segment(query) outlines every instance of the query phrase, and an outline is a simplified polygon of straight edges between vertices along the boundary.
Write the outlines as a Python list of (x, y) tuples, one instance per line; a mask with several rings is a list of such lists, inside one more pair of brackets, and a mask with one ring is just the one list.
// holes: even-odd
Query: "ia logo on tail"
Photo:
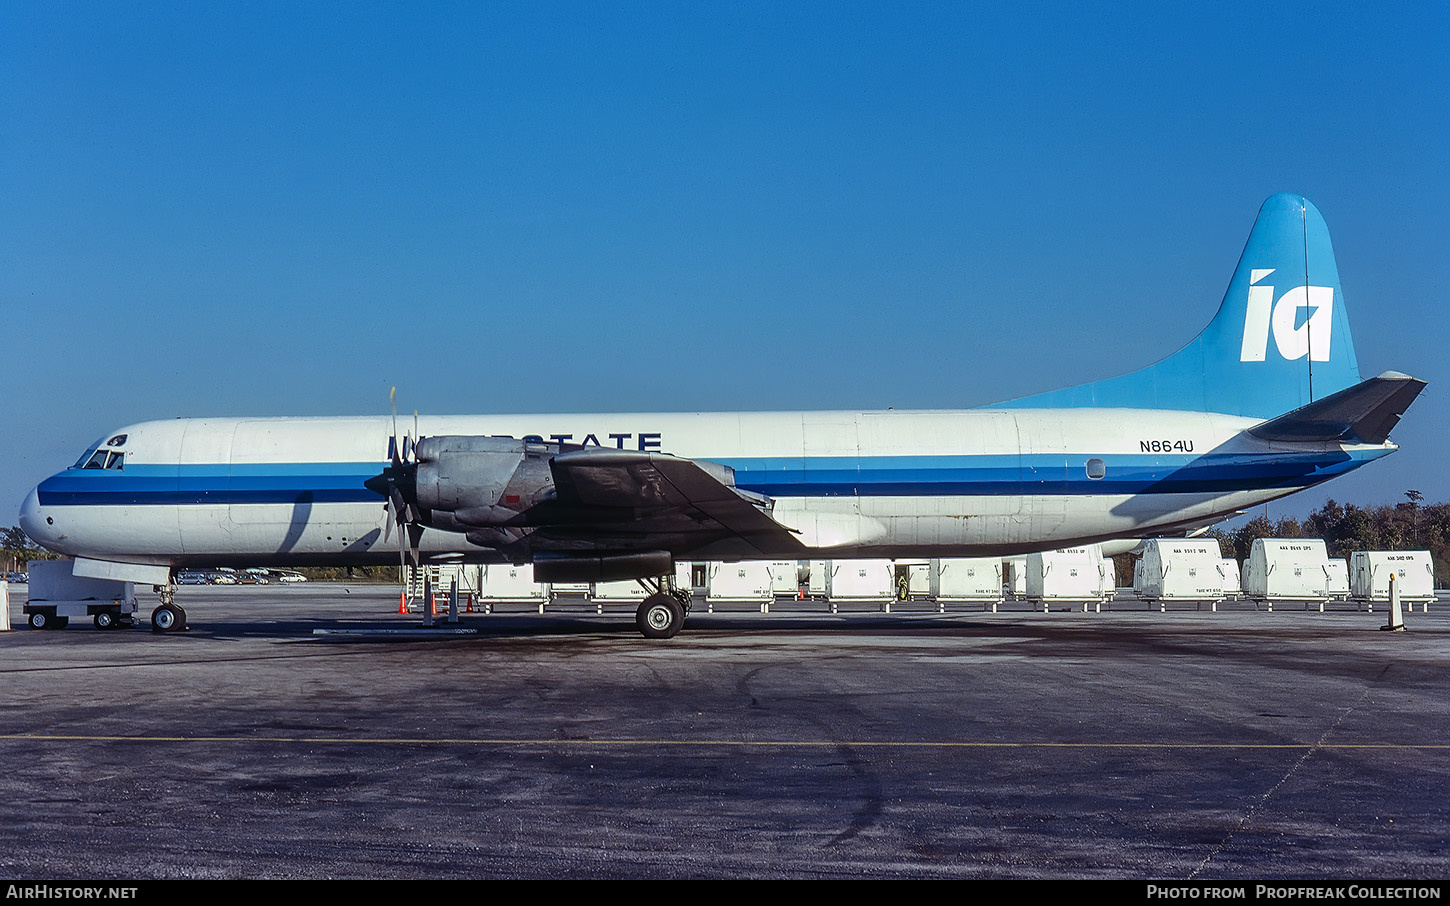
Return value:
[[(1258, 285), (1260, 281), (1272, 274), (1275, 269), (1252, 269), (1249, 288), (1241, 351), (1241, 361), (1265, 361), (1270, 330), (1279, 353), (1285, 360), (1295, 360), (1308, 356), (1311, 361), (1329, 361), (1330, 355), (1333, 287), (1299, 285), (1289, 289), (1275, 302), (1273, 285)], [(1309, 309), (1309, 315), (1301, 325), (1299, 315), (1300, 309)]]

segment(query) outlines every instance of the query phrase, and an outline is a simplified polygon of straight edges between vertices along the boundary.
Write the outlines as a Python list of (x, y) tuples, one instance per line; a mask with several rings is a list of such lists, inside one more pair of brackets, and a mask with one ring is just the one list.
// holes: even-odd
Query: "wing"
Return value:
[(561, 453), (549, 461), (558, 501), (566, 506), (607, 512), (632, 511), (636, 530), (658, 535), (677, 535), (736, 538), (761, 554), (779, 555), (783, 551), (806, 551), (794, 533), (770, 517), (770, 499), (735, 487), (733, 469), (717, 463), (686, 459), (659, 453), (591, 449)]

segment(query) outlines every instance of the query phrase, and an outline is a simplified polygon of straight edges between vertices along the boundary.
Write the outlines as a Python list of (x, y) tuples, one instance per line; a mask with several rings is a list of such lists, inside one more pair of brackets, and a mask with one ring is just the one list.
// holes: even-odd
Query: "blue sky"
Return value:
[(1444, 362), (1450, 265), (1450, 4), (898, 3), (10, 3), (0, 4), (0, 305), (9, 341), (0, 500), (14, 514), (25, 492), (114, 426), (182, 415), (385, 414), (392, 385), (406, 413), (970, 407), (1128, 371), (1176, 350), (1212, 318), (1262, 200), (1279, 190), (1303, 193), (1324, 213), (1333, 237), (1363, 374), (1400, 369), (1432, 382), (1394, 434), (1400, 453), (1272, 509), (1304, 513), (1327, 498), (1394, 503), (1408, 487), (1450, 501), (1450, 479), (1440, 465), (1450, 416)]

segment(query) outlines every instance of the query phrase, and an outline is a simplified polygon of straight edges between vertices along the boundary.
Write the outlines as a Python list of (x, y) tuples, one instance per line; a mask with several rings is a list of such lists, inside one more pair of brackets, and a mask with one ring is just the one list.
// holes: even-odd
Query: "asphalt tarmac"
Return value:
[(12, 632), (0, 634), (0, 750), (6, 759), (0, 806), (0, 875), (11, 879), (326, 878), (816, 878), (1438, 879), (1450, 876), (1450, 607), (1406, 616), (1407, 632), (1383, 632), (1384, 612), (1225, 609), (1159, 611), (1125, 600), (1106, 613), (967, 610), (938, 615), (933, 604), (830, 614), (818, 602), (705, 616), (700, 605), (679, 637), (661, 643), (640, 638), (626, 606), (603, 618), (581, 603), (554, 613), (465, 614), (466, 636), (316, 634), (316, 630), (407, 629), (420, 618), (398, 615), (395, 589), (312, 584), (296, 587), (181, 589), (192, 630), (165, 636), (149, 632), (150, 593), (136, 629), (26, 630), (13, 594)]

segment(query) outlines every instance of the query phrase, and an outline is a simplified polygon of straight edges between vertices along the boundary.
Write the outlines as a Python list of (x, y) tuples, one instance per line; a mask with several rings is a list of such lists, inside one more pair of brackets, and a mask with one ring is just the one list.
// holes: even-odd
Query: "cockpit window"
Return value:
[(112, 470), (122, 470), (124, 466), (124, 453), (104, 450), (94, 450), (88, 457), (77, 463), (77, 467), (85, 469)]
[(128, 434), (117, 434), (102, 442), (98, 441), (87, 449), (71, 468), (78, 469), (108, 469), (119, 470), (123, 468), (124, 452), (116, 448), (124, 447), (128, 439)]

